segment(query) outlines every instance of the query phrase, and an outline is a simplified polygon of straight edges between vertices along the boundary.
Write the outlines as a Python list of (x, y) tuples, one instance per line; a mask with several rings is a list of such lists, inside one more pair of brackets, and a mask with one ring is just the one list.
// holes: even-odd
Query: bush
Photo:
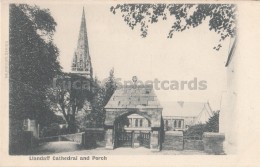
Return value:
[(205, 123), (207, 124), (199, 124), (191, 126), (188, 130), (184, 131), (184, 135), (187, 136), (202, 136), (204, 132), (219, 132), (219, 111), (215, 111), (217, 112), (214, 112), (213, 116), (209, 118), (209, 120)]
[(219, 132), (219, 111), (216, 111), (211, 118), (208, 119), (210, 120), (206, 123), (205, 132)]
[(184, 135), (187, 136), (202, 136), (205, 131), (206, 127), (206, 124), (196, 124), (198, 125), (194, 125), (188, 128), (188, 130), (184, 131)]
[(60, 131), (60, 129), (59, 124), (55, 123), (53, 123), (48, 127), (44, 127), (41, 131), (42, 137), (56, 136), (59, 135)]

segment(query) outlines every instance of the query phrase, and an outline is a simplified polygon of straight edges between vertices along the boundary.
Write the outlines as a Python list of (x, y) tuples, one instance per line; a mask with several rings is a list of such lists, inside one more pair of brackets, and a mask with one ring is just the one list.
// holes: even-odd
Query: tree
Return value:
[(210, 132), (219, 132), (219, 111), (215, 111), (217, 112), (214, 112), (213, 116), (209, 118), (209, 119), (206, 124), (205, 129), (205, 131)]
[[(40, 10), (37, 6), (17, 5), (12, 4), (10, 7), (10, 76), (10, 84), (11, 88), (10, 91), (11, 111), (16, 112), (15, 115), (22, 119), (28, 118), (37, 119), (42, 123), (42, 113), (46, 107), (44, 103), (45, 97), (45, 91), (48, 85), (52, 82), (52, 78), (60, 72), (60, 66), (57, 60), (58, 54), (58, 50), (52, 42), (52, 35), (55, 30), (56, 23), (50, 15), (49, 10)], [(42, 32), (40, 36), (38, 32)], [(18, 107), (19, 113), (16, 107)]]
[(175, 31), (176, 32), (181, 32), (190, 28), (194, 28), (200, 25), (208, 19), (209, 30), (214, 31), (220, 35), (219, 44), (213, 48), (218, 50), (222, 47), (220, 43), (228, 37), (235, 37), (236, 33), (236, 5), (232, 4), (119, 4), (110, 8), (110, 9), (113, 14), (116, 14), (119, 9), (119, 13), (120, 11), (124, 20), (130, 28), (134, 29), (136, 26), (140, 26), (141, 36), (146, 38), (148, 31), (149, 25), (156, 23), (160, 20), (166, 20), (170, 17), (174, 17), (174, 20), (168, 34), (168, 38), (172, 38)]
[(110, 71), (108, 79), (105, 84), (105, 90), (106, 94), (105, 96), (104, 105), (106, 105), (110, 99), (117, 87), (117, 83), (114, 75), (114, 69), (113, 67)]
[(91, 127), (102, 127), (104, 126), (105, 116), (105, 110), (104, 108), (113, 94), (116, 89), (117, 85), (114, 75), (114, 69), (111, 69), (109, 75), (108, 79), (106, 80), (104, 84), (100, 82), (97, 78), (97, 76), (94, 80), (93, 89), (93, 95), (90, 101), (92, 109), (90, 114), (88, 114), (82, 119), (77, 124), (84, 128)]
[(37, 120), (41, 125), (49, 124), (53, 117), (54, 116), (47, 106), (45, 93), (46, 89), (52, 81), (53, 77), (60, 73), (61, 68), (57, 59), (59, 54), (57, 47), (52, 43), (52, 37), (55, 30), (56, 23), (48, 10), (40, 8), (36, 6), (10, 4), (9, 25), (9, 43), (10, 63), (9, 67), (10, 75), (9, 81), (10, 89), (9, 115), (10, 119), (10, 138), (11, 140), (10, 145), (11, 147), (10, 152), (12, 152), (12, 144), (13, 142), (19, 145), (19, 137), (15, 137), (21, 133), (22, 125), (18, 123), (28, 118)]
[(63, 73), (63, 74), (56, 78), (55, 77), (54, 85), (48, 89), (48, 95), (47, 93), (48, 101), (49, 105), (53, 111), (57, 110), (62, 112), (63, 115), (68, 125), (68, 131), (71, 133), (75, 133), (77, 128), (77, 126), (75, 118), (78, 111), (82, 110), (86, 104), (86, 102), (90, 102), (93, 98), (94, 94), (93, 87), (93, 81), (92, 79), (88, 79), (83, 76), (71, 73), (69, 74)]
[(184, 135), (187, 136), (202, 136), (204, 132), (219, 132), (219, 111), (215, 111), (214, 113), (205, 124), (200, 124), (194, 125), (190, 127), (189, 128), (188, 130), (184, 132)]
[(92, 120), (93, 121), (89, 121), (90, 124), (95, 127), (103, 127), (105, 119), (105, 110), (104, 108), (114, 93), (117, 87), (117, 83), (114, 74), (114, 69), (111, 69), (109, 73), (109, 77), (108, 78), (103, 85), (101, 83), (96, 77), (95, 82), (95, 92), (93, 98), (91, 102), (92, 107), (92, 111), (88, 118)]
[[(54, 85), (48, 89), (47, 98), (48, 96), (48, 103), (52, 111), (61, 111), (65, 119), (68, 124), (68, 129), (70, 133), (76, 132), (76, 129), (84, 130), (86, 128), (99, 127), (103, 127), (105, 116), (105, 112), (104, 108), (107, 103), (113, 94), (116, 88), (116, 83), (114, 75), (114, 69), (111, 69), (109, 76), (105, 83), (103, 85), (97, 78), (93, 79), (87, 79), (84, 77), (73, 73), (68, 74), (64, 73), (55, 79)], [(91, 105), (91, 112), (81, 115), (81, 118), (78, 118), (77, 115), (79, 111), (85, 112), (86, 105)]]

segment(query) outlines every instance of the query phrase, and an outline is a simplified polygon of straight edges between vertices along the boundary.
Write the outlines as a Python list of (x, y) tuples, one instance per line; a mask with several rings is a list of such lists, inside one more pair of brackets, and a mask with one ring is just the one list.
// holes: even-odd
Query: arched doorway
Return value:
[(115, 146), (115, 148), (122, 147), (133, 147), (131, 148), (141, 147), (150, 148), (151, 127), (151, 121), (147, 118), (141, 114), (136, 113), (132, 113), (130, 112), (119, 117), (115, 120), (114, 125)]

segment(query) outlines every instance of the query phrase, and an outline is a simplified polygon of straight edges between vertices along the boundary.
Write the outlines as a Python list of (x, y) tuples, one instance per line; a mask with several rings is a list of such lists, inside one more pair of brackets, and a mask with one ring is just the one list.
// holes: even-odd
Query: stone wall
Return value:
[(203, 138), (204, 150), (205, 152), (211, 154), (224, 154), (223, 145), (223, 141), (224, 143), (225, 138), (224, 134), (220, 133), (216, 133), (206, 132), (203, 134)]
[(187, 150), (204, 150), (204, 148), (203, 141), (201, 140), (196, 140), (184, 139), (184, 149)]
[(66, 135), (54, 136), (41, 138), (37, 141), (40, 142), (48, 142), (63, 141), (72, 141), (77, 143), (80, 144), (82, 143), (82, 137), (83, 133), (77, 133), (75, 134), (68, 134)]
[(166, 131), (165, 134), (164, 139), (164, 143), (162, 145), (162, 149), (165, 150), (183, 150), (183, 132), (181, 131)]
[(105, 147), (105, 141), (104, 143), (105, 137), (105, 133), (104, 129), (100, 128), (90, 128), (86, 130), (82, 137), (82, 145), (86, 148), (92, 148), (101, 147)]
[(73, 141), (79, 144), (83, 143), (82, 142), (82, 137), (83, 133), (75, 133), (77, 134), (73, 134), (61, 135), (60, 138), (61, 141)]

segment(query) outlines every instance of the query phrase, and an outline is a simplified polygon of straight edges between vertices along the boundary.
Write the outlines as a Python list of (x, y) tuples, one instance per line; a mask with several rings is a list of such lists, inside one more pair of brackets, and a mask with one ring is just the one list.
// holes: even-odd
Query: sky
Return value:
[(93, 68), (93, 73), (100, 81), (109, 76), (110, 69), (114, 68), (115, 72), (115, 77), (121, 79), (121, 81), (130, 80), (136, 75), (139, 80), (144, 81), (157, 79), (160, 81), (166, 80), (171, 81), (189, 81), (195, 78), (199, 81), (203, 80), (207, 82), (207, 90), (189, 90), (187, 86), (184, 90), (156, 90), (156, 93), (163, 106), (163, 101), (170, 101), (209, 102), (214, 111), (220, 108), (221, 95), (226, 89), (226, 71), (225, 64), (230, 43), (228, 39), (224, 41), (223, 46), (219, 52), (213, 49), (220, 37), (214, 32), (209, 30), (207, 21), (198, 27), (182, 32), (176, 32), (171, 40), (166, 37), (172, 24), (172, 19), (154, 24), (149, 27), (147, 38), (141, 38), (139, 28), (133, 30), (128, 27), (119, 13), (115, 15), (110, 12), (110, 8), (112, 4), (63, 4), (53, 3), (51, 4), (40, 4), (40, 8), (49, 8), (52, 15), (57, 23), (56, 31), (54, 35), (54, 42), (59, 49), (60, 53), (59, 59), (64, 71), (69, 72), (74, 51), (77, 46), (77, 42), (79, 31), (83, 7), (85, 8), (86, 21), (90, 54)]

